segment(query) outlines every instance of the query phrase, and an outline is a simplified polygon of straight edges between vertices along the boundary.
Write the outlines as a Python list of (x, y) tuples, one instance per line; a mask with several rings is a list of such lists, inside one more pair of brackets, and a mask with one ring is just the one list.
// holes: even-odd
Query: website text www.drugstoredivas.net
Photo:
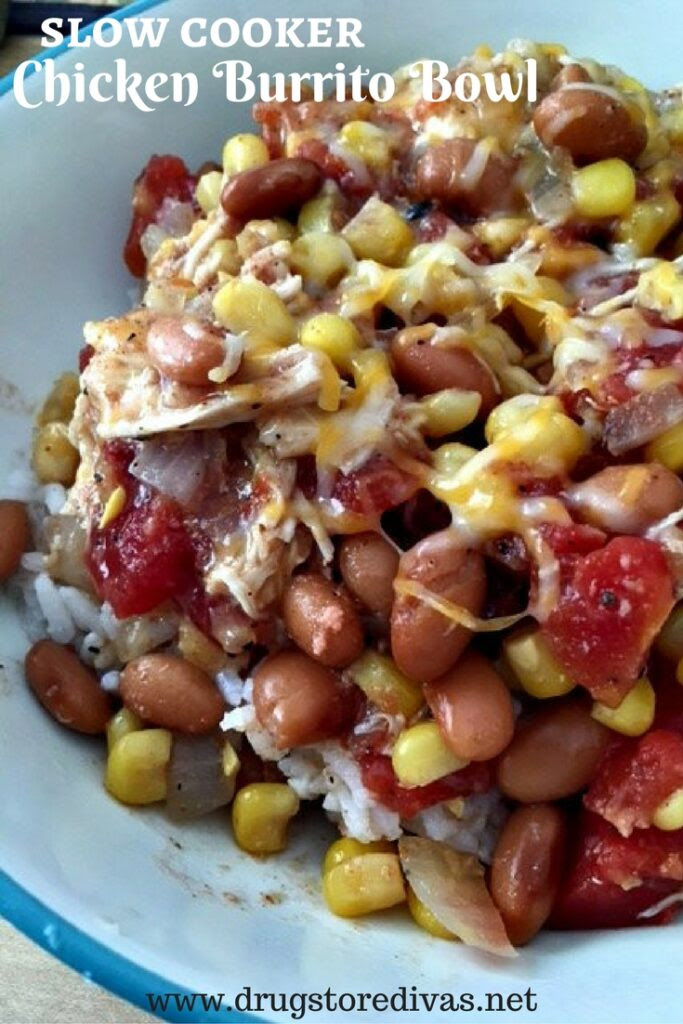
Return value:
[[(58, 70), (54, 58), (24, 60), (13, 75), (13, 93), (20, 106), (31, 109), (70, 102), (127, 103), (147, 113), (167, 102), (191, 107), (201, 91), (200, 75), (190, 70), (157, 71), (144, 75), (130, 66), (127, 58), (115, 55), (119, 46), (156, 49), (175, 38), (189, 51), (206, 49), (228, 54), (232, 48), (271, 49), (274, 57), (281, 48), (334, 50), (334, 69), (327, 72), (255, 72), (249, 60), (229, 58), (207, 63), (206, 73), (223, 82), (227, 103), (283, 101), (289, 97), (297, 101), (306, 90), (316, 102), (328, 97), (361, 101), (366, 94), (379, 103), (392, 99), (397, 82), (387, 70), (373, 73), (362, 62), (354, 63), (364, 49), (362, 21), (352, 17), (280, 17), (272, 19), (254, 17), (241, 22), (228, 16), (210, 21), (204, 17), (191, 17), (179, 23), (162, 16), (135, 16), (120, 20), (105, 16), (84, 32), (81, 18), (48, 17), (42, 24), (41, 46), (65, 45), (79, 55), (96, 46), (112, 53), (108, 67), (90, 73), (83, 60), (77, 60), (66, 70)], [(450, 77), (444, 61), (424, 59), (409, 66), (405, 74), (421, 81), (422, 96), (430, 102), (442, 102), (453, 96), (463, 103), (474, 103), (484, 92), (491, 101), (514, 101), (523, 94), (531, 103), (537, 99), (537, 71), (535, 59), (527, 58), (522, 71), (476, 74), (466, 71)], [(335, 58), (348, 51), (352, 58), (347, 62)], [(27, 79), (35, 76), (32, 90), (26, 90)], [(36, 96), (35, 81), (41, 85)]]
[(152, 1013), (205, 1013), (229, 1015), (235, 1011), (262, 1014), (276, 1013), (287, 1014), (295, 1021), (317, 1018), (324, 1022), (324, 1013), (339, 1012), (353, 1014), (353, 1019), (358, 1020), (370, 1012), (386, 1014), (389, 1021), (395, 1019), (393, 1015), (404, 1013), (419, 1014), (440, 1013), (465, 1014), (473, 1012), (494, 1015), (503, 1011), (533, 1013), (538, 1010), (538, 995), (529, 988), (522, 992), (486, 992), (477, 994), (466, 992), (422, 992), (415, 985), (399, 987), (388, 993), (350, 992), (338, 992), (329, 988), (324, 992), (265, 993), (245, 986), (231, 998), (225, 993), (184, 993), (176, 992), (146, 993), (146, 999)]

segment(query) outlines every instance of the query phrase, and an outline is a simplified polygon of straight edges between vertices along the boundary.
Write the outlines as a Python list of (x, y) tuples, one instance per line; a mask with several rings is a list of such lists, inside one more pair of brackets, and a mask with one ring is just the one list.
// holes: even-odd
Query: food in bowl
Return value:
[(229, 807), (236, 844), (255, 856), (278, 853), (302, 801), (318, 801), (342, 833), (324, 857), (322, 891), (332, 913), (351, 918), (405, 903), (419, 927), (506, 956), (543, 929), (619, 927), (670, 922), (680, 904), (683, 869), (683, 614), (680, 604), (683, 501), (683, 106), (680, 89), (654, 94), (615, 68), (571, 57), (561, 46), (514, 42), (498, 56), (482, 46), (456, 69), (498, 75), (537, 63), (540, 99), (427, 102), (402, 70), (392, 100), (258, 103), (253, 114), (261, 132), (228, 138), (221, 161), (192, 174), (178, 156), (153, 156), (135, 183), (125, 262), (145, 282), (141, 304), (124, 316), (86, 325), (78, 375), (60, 377), (39, 415), (33, 451), (37, 488), (0, 504), (0, 573), (23, 592), (35, 639), (25, 661), (28, 684), (50, 714), (69, 729), (107, 736), (105, 785), (114, 798), (131, 805), (165, 802), (170, 815), (192, 817)]

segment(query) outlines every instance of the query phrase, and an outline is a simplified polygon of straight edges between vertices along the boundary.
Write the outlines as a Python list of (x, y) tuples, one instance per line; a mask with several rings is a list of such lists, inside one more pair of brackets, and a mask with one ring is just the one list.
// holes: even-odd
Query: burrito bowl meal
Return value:
[(133, 186), (133, 218), (123, 256), (144, 287), (139, 305), (123, 316), (86, 324), (76, 372), (60, 376), (37, 416), (30, 477), (19, 472), (0, 503), (0, 577), (23, 600), (32, 645), (24, 662), (27, 683), (47, 712), (69, 730), (103, 736), (103, 782), (112, 797), (128, 805), (162, 804), (173, 819), (223, 813), (239, 848), (260, 858), (284, 850), (290, 825), (304, 801), (316, 801), (340, 831), (322, 864), (321, 895), (332, 914), (352, 918), (404, 904), (418, 927), (506, 957), (543, 929), (588, 929), (663, 924), (673, 920), (683, 898), (683, 603), (683, 287), (683, 95), (681, 87), (656, 94), (615, 67), (570, 56), (562, 46), (516, 40), (498, 55), (482, 45), (452, 72), (495, 77), (537, 66), (539, 98), (427, 101), (405, 68), (389, 101), (292, 99), (254, 106), (257, 130), (228, 138), (221, 159), (192, 173), (177, 156), (153, 155)]

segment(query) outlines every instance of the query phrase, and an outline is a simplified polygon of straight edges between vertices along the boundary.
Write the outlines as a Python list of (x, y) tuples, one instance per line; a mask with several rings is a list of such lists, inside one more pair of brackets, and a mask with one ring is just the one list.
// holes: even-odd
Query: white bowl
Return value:
[[(317, 873), (326, 825), (298, 826), (288, 855), (259, 864), (235, 849), (223, 817), (184, 827), (172, 826), (157, 811), (129, 811), (108, 799), (101, 785), (101, 746), (55, 727), (12, 673), (0, 686), (0, 866), (0, 910), (27, 933), (80, 970), (147, 1009), (145, 993), (186, 990), (235, 996), (242, 988), (274, 993), (365, 992), (390, 994), (402, 986), (426, 992), (473, 992), (476, 1006), (486, 1006), (486, 993), (535, 992), (539, 1009), (530, 1016), (539, 1022), (680, 1021), (682, 928), (545, 935), (513, 962), (502, 963), (419, 933), (400, 913), (353, 924), (334, 919), (322, 908)], [(60, 71), (82, 59), (90, 73), (115, 56), (125, 56), (133, 70), (196, 70), (201, 82), (199, 100), (188, 109), (167, 104), (146, 115), (128, 106), (89, 103), (22, 110), (8, 91), (0, 100), (0, 194), (2, 206), (0, 420), (3, 472), (28, 445), (33, 407), (59, 372), (75, 364), (83, 321), (126, 309), (131, 283), (120, 261), (132, 179), (151, 152), (178, 152), (193, 166), (216, 154), (227, 133), (248, 126), (249, 105), (228, 105), (210, 67), (229, 56), (248, 58), (257, 70), (325, 70), (338, 58), (385, 71), (425, 54), (452, 61), (483, 40), (499, 46), (512, 36), (562, 41), (577, 53), (617, 63), (655, 87), (679, 81), (683, 8), (678, 1), (642, 3), (582, 0), (563, 5), (534, 0), (515, 4), (505, 0), (329, 2), (324, 11), (312, 0), (287, 4), (287, 14), (351, 14), (363, 18), (364, 51), (288, 50), (188, 50), (178, 42), (178, 23), (191, 16), (282, 17), (284, 5), (265, 1), (172, 0), (150, 13), (171, 19), (161, 49), (84, 49), (59, 55)], [(0, 651), (20, 656), (25, 645), (14, 611), (3, 597)], [(172, 1020), (245, 1020), (242, 1015), (179, 1012), (171, 1007), (160, 1015)], [(325, 1011), (317, 1020), (391, 1020), (380, 1010), (360, 1014)], [(251, 1005), (257, 1019), (292, 1020), (289, 1013)], [(453, 1020), (438, 1010), (405, 1015), (407, 1020)], [(530, 1013), (500, 1012), (497, 1021), (528, 1019)], [(39, 94), (40, 74), (26, 85), (30, 98)]]

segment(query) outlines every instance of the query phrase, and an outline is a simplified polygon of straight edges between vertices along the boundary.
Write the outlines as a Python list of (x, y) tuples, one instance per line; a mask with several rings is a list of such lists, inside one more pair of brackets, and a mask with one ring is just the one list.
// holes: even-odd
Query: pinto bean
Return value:
[(305, 573), (292, 578), (286, 588), (283, 597), (282, 609), (285, 628), (296, 644), (312, 658), (327, 666), (335, 668), (347, 666), (361, 654), (364, 646), (363, 633), (358, 614), (350, 598), (325, 577), (317, 573)]
[[(209, 385), (208, 374), (210, 370), (224, 366), (226, 359), (226, 349), (222, 332), (195, 317), (168, 317), (157, 317), (150, 326), (147, 337), (147, 348), (151, 361), (161, 374), (178, 383), (193, 386)], [(232, 366), (225, 366), (226, 377), (235, 372), (239, 362), (238, 354)]]
[[(414, 680), (429, 682), (443, 675), (455, 664), (470, 640), (471, 633), (415, 597), (398, 593), (394, 600), (391, 617), (391, 647), (393, 657), (401, 671)], [(475, 614), (480, 612), (485, 598), (486, 580), (484, 561), (481, 555), (465, 546), (455, 530), (447, 529), (424, 538), (401, 556), (397, 578), (415, 581), (433, 593)]]
[(225, 711), (223, 699), (209, 676), (196, 666), (178, 656), (159, 653), (141, 655), (127, 664), (121, 673), (119, 689), (124, 705), (145, 721), (175, 732), (191, 734), (206, 733), (217, 727)]
[(425, 698), (447, 744), (456, 756), (467, 761), (483, 761), (496, 757), (509, 745), (514, 733), (514, 712), (509, 690), (489, 661), (475, 650), (467, 650), (446, 674), (425, 686)]
[(280, 158), (262, 166), (241, 172), (231, 177), (224, 187), (221, 196), (221, 204), (225, 213), (245, 221), (253, 219), (267, 219), (297, 210), (317, 193), (322, 181), (322, 174), (317, 164), (305, 158)]
[(99, 734), (104, 732), (112, 711), (109, 697), (100, 686), (96, 674), (82, 663), (73, 649), (45, 638), (33, 645), (25, 657), (25, 671), (28, 683), (43, 707), (61, 724), (75, 731), (86, 734)]
[(299, 651), (285, 650), (267, 657), (259, 666), (254, 675), (253, 684), (253, 701), (258, 721), (270, 734), (279, 748), (284, 749), (321, 741), (339, 735), (349, 723), (353, 710), (339, 679), (333, 671)]
[(581, 520), (609, 532), (620, 534), (641, 534), (651, 525), (683, 507), (683, 483), (678, 476), (658, 463), (608, 467), (584, 481), (569, 488), (566, 495), (569, 506)]
[(11, 576), (19, 566), (21, 558), (30, 540), (30, 528), (26, 505), (18, 501), (3, 499), (0, 503), (0, 583)]
[(560, 884), (566, 855), (567, 833), (566, 817), (561, 810), (550, 804), (535, 804), (517, 808), (507, 820), (499, 836), (491, 865), (490, 886), (491, 895), (502, 916), (510, 940), (516, 947), (528, 943), (539, 931), (549, 916)]
[(345, 537), (340, 547), (339, 558), (339, 566), (344, 582), (353, 595), (370, 611), (386, 616), (390, 614), (393, 601), (393, 581), (398, 570), (399, 555), (392, 545), (377, 533), (368, 532)]
[(647, 143), (647, 132), (643, 123), (635, 118), (625, 104), (605, 93), (579, 84), (563, 88), (551, 93), (540, 102), (533, 115), (533, 122), (537, 135), (548, 149), (558, 146), (566, 148), (577, 165), (611, 158), (620, 158), (628, 162), (634, 162)]
[(597, 765), (610, 741), (610, 731), (592, 718), (589, 709), (579, 701), (571, 700), (556, 703), (539, 711), (529, 720), (519, 724), (515, 737), (503, 755), (498, 766), (498, 785), (504, 794), (523, 803), (532, 803), (556, 800), (573, 795), (586, 787), (592, 778)]
[(473, 216), (487, 216), (496, 212), (509, 211), (515, 209), (517, 190), (513, 181), (517, 165), (516, 160), (497, 149), (487, 150), (488, 142), (462, 138), (455, 138), (429, 148), (417, 162), (416, 171), (416, 192), (419, 199), (435, 199), (447, 206), (456, 206)]
[(479, 412), (480, 417), (485, 417), (498, 402), (500, 397), (497, 382), (492, 372), (483, 360), (462, 345), (451, 346), (436, 343), (437, 328), (433, 323), (401, 330), (392, 341), (391, 356), (396, 378), (403, 390), (421, 396), (431, 394), (446, 388), (457, 388), (478, 392), (482, 400)]

